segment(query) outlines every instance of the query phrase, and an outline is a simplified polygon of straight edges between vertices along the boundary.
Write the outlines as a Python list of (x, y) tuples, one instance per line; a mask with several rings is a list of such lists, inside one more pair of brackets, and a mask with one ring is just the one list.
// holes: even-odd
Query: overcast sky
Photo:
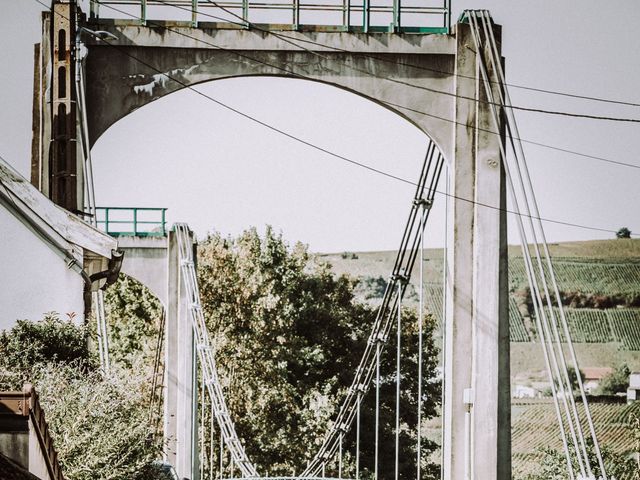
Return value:
[[(169, 207), (169, 221), (187, 221), (200, 236), (211, 230), (234, 234), (251, 225), (270, 224), (283, 231), (288, 240), (308, 243), (313, 251), (396, 249), (414, 192), (411, 187), (362, 170), (281, 137), (185, 90), (168, 96), (138, 110), (110, 128), (99, 140), (93, 149), (97, 203), (102, 206)], [(637, 0), (618, 1), (605, 7), (602, 1), (453, 1), (455, 19), (463, 8), (488, 8), (503, 29), (503, 45), (508, 81), (513, 84), (640, 103), (640, 37), (637, 33), (640, 17)], [(253, 116), (339, 154), (408, 179), (417, 179), (427, 142), (426, 135), (395, 114), (360, 97), (326, 85), (298, 80), (270, 78), (239, 78), (202, 84), (196, 88)], [(640, 234), (640, 171), (529, 145), (525, 146), (543, 217), (615, 230), (625, 225)], [(39, 39), (41, 6), (32, 0), (0, 0), (0, 66), (0, 154), (27, 177), (30, 159), (33, 46)], [(640, 124), (626, 124), (517, 112), (522, 138), (640, 166)], [(607, 115), (640, 118), (640, 109), (561, 97), (511, 88), (512, 98), (515, 105)], [(549, 224), (546, 230), (551, 241), (611, 238), (611, 234)], [(435, 247), (444, 243), (442, 197), (437, 197), (439, 207), (432, 219), (428, 244)]]

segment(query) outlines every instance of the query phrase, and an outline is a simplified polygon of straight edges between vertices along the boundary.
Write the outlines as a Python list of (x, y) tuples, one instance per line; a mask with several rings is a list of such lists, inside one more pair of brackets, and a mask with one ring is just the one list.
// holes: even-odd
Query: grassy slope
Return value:
[[(640, 278), (622, 278), (613, 274), (618, 265), (640, 267), (640, 240), (612, 240), (562, 243), (550, 245), (551, 254), (560, 264), (561, 274), (567, 284), (572, 283), (574, 269), (582, 271), (579, 279), (568, 288), (579, 288), (581, 282), (589, 285), (589, 275), (600, 275), (607, 278), (593, 278), (594, 290), (605, 289), (611, 292), (628, 292), (630, 288), (636, 291), (640, 290)], [(536, 470), (541, 459), (538, 449), (544, 446), (559, 447), (555, 413), (549, 399), (538, 401), (520, 401), (512, 405), (513, 472), (516, 477)], [(637, 413), (640, 409), (640, 402), (629, 406), (622, 404), (594, 404), (591, 408), (599, 433), (601, 443), (617, 454), (622, 456), (630, 451), (633, 444), (630, 431), (625, 427), (630, 409)], [(319, 255), (320, 259), (332, 263), (334, 272), (355, 277), (378, 277), (387, 278), (392, 269), (396, 252), (382, 251), (378, 252), (355, 252), (356, 258), (342, 253)], [(640, 370), (640, 351), (622, 349), (620, 343), (575, 343), (579, 363), (582, 367), (599, 366), (614, 366), (626, 362), (634, 370)], [(529, 380), (546, 380), (545, 367), (539, 343), (529, 342), (512, 342), (511, 347), (511, 369), (514, 382), (525, 383)], [(435, 284), (441, 283), (443, 249), (430, 249), (425, 252), (426, 264), (426, 281)], [(509, 247), (509, 254), (512, 265), (510, 277), (512, 290), (517, 289), (523, 280), (516, 263), (522, 263), (520, 247)], [(429, 437), (439, 442), (441, 431), (441, 418), (433, 418), (426, 423)], [(637, 268), (628, 268), (629, 272), (638, 272)], [(416, 283), (416, 271), (411, 280)], [(415, 299), (410, 298), (408, 303), (415, 303)], [(589, 264), (596, 264), (596, 268), (590, 268)]]
[[(614, 239), (590, 241), (557, 243), (549, 245), (552, 256), (565, 271), (571, 272), (573, 268), (587, 270), (590, 264), (595, 264), (595, 270), (607, 271), (617, 265), (630, 266), (634, 270), (640, 267), (640, 239)], [(387, 278), (393, 267), (396, 255), (395, 251), (380, 251), (376, 252), (355, 252), (356, 259), (350, 252), (317, 255), (319, 259), (331, 263), (334, 271), (338, 274), (345, 274), (355, 277), (378, 277)], [(640, 370), (640, 352), (621, 349), (620, 344), (612, 343), (576, 344), (580, 365), (585, 366), (612, 366), (624, 362), (628, 362), (632, 369)], [(539, 343), (512, 343), (512, 372), (514, 376), (528, 372), (532, 373), (544, 369), (544, 365)], [(427, 249), (425, 253), (425, 281), (434, 284), (441, 284), (444, 253), (442, 249)], [(606, 286), (607, 290), (624, 291), (637, 284), (637, 290), (640, 290), (640, 278), (625, 278), (625, 285), (616, 286), (616, 276), (612, 275)], [(509, 255), (514, 267), (522, 261), (520, 247), (509, 246)], [(520, 283), (522, 279), (513, 278), (519, 276), (512, 267), (512, 289), (516, 289), (513, 282)], [(418, 269), (413, 271), (412, 282), (416, 284)], [(410, 304), (415, 303), (415, 296), (408, 299)]]

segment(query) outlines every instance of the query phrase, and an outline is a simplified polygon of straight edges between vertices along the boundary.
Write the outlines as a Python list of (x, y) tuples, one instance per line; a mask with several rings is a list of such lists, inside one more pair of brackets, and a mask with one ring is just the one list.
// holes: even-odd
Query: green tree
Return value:
[[(111, 360), (129, 368), (139, 359), (143, 359), (143, 364), (148, 367), (153, 364), (157, 337), (160, 328), (162, 316), (162, 305), (151, 291), (133, 278), (121, 275), (117, 282), (105, 291), (105, 307), (108, 323)], [(96, 331), (95, 326), (91, 332)]]
[[(200, 290), (209, 328), (216, 341), (216, 351), (222, 378), (228, 383), (227, 400), (240, 437), (245, 440), (247, 453), (263, 474), (289, 475), (303, 467), (319, 447), (331, 417), (335, 415), (362, 355), (376, 312), (369, 307), (355, 302), (353, 292), (355, 282), (343, 276), (335, 278), (328, 265), (314, 260), (300, 243), (291, 247), (268, 227), (263, 238), (253, 228), (234, 239), (213, 234), (199, 245), (198, 265)], [(395, 348), (393, 340), (388, 343), (383, 361), (381, 436), (387, 443), (393, 439), (395, 390), (393, 382)], [(405, 392), (402, 397), (402, 478), (410, 478), (415, 468), (414, 439), (410, 433), (416, 422), (416, 392)], [(402, 373), (407, 385), (416, 384), (416, 314), (406, 310), (402, 347), (406, 357)], [(372, 394), (362, 408), (363, 439), (362, 467), (371, 469), (373, 461), (372, 443), (363, 437), (372, 435), (373, 423)], [(434, 415), (440, 395), (438, 382), (425, 381), (423, 410), (425, 418)], [(429, 333), (425, 346), (425, 378), (432, 378), (435, 374), (437, 355)], [(391, 449), (384, 448), (382, 477), (392, 475), (393, 463)], [(425, 460), (434, 445), (424, 439)], [(346, 438), (345, 450), (354, 443), (352, 435)], [(433, 325), (429, 320), (427, 331), (431, 332)]]
[(89, 349), (87, 339), (87, 328), (69, 321), (60, 320), (56, 314), (50, 313), (39, 323), (20, 319), (13, 328), (0, 333), (0, 390), (21, 390), (25, 383), (32, 383), (39, 395), (65, 477), (69, 480), (107, 479), (112, 480), (147, 480), (163, 478), (151, 462), (159, 456), (160, 444), (150, 435), (157, 421), (156, 414), (150, 411), (148, 403), (150, 381), (139, 364), (134, 364), (132, 369), (124, 369), (116, 365), (111, 376), (103, 378)]
[(624, 363), (615, 368), (616, 369), (602, 379), (597, 389), (597, 394), (602, 395), (614, 395), (617, 393), (625, 393), (629, 385), (629, 378), (631, 371), (627, 364)]
[(621, 227), (616, 233), (616, 237), (619, 238), (631, 238), (631, 231), (626, 227)]
[(21, 390), (23, 385), (32, 381), (32, 373), (34, 366), (44, 363), (74, 363), (80, 368), (90, 370), (95, 367), (95, 363), (90, 354), (87, 339), (87, 329), (83, 326), (74, 324), (71, 320), (61, 320), (56, 312), (49, 312), (40, 322), (34, 322), (27, 320), (18, 320), (12, 329), (0, 331), (0, 389), (9, 390)]

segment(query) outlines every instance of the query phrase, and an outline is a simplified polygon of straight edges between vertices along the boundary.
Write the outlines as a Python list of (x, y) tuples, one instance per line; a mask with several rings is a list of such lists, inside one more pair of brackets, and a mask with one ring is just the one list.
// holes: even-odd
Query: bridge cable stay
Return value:
[[(553, 293), (559, 305), (558, 309), (561, 323), (567, 342), (576, 374), (579, 390), (584, 407), (586, 417), (602, 477), (606, 480), (606, 474), (600, 449), (587, 401), (581, 376), (579, 374), (578, 364), (570, 334), (568, 324), (562, 304), (559, 290), (556, 278), (553, 270), (553, 266), (544, 231), (541, 224), (539, 226), (545, 256), (553, 289)], [(535, 198), (535, 194), (528, 170), (524, 158), (524, 152), (520, 144), (519, 149), (523, 166), (522, 170), (524, 173), (532, 200), (532, 205), (536, 213), (538, 213), (537, 202)], [(484, 30), (490, 31), (488, 12), (484, 12)], [(492, 35), (489, 36), (493, 50), (496, 52), (495, 39)], [(514, 127), (517, 135), (517, 125), (511, 111)], [(552, 308), (550, 310), (552, 317), (555, 312)], [(497, 57), (494, 53), (493, 60), (495, 63)], [(503, 73), (499, 70), (502, 79), (504, 79)], [(559, 345), (559, 335), (556, 333)], [(552, 325), (556, 328), (555, 320)], [(571, 394), (570, 398), (573, 402), (573, 397)], [(538, 243), (534, 243), (537, 249)], [(579, 421), (577, 426), (581, 428)], [(587, 467), (588, 471), (590, 467), (588, 463)], [(507, 91), (505, 95), (509, 95)]]
[[(412, 205), (391, 275), (388, 282), (361, 360), (337, 415), (325, 437), (320, 448), (302, 473), (301, 477), (312, 477), (321, 474), (327, 464), (339, 450), (340, 439), (351, 427), (356, 419), (356, 478), (360, 475), (359, 454), (360, 406), (365, 394), (373, 383), (375, 387), (374, 478), (379, 478), (379, 434), (380, 422), (379, 418), (380, 396), (380, 358), (396, 319), (396, 314), (400, 312), (400, 305), (408, 285), (408, 281), (417, 257), (422, 236), (420, 229), (424, 227), (433, 203), (436, 187), (445, 161), (434, 143), (430, 141)], [(400, 380), (397, 373), (396, 381)]]
[[(147, 24), (154, 26), (160, 26), (164, 29), (220, 50), (229, 52), (239, 56), (270, 67), (297, 78), (304, 79), (309, 79), (308, 77), (291, 71), (285, 68), (276, 66), (242, 53), (187, 34), (179, 30), (147, 20)], [(637, 169), (640, 169), (640, 165), (633, 164), (573, 150), (521, 138), (516, 138), (521, 142), (548, 149), (568, 154), (625, 167)], [(470, 126), (460, 122), (403, 105), (396, 104), (392, 102), (383, 101), (382, 103), (393, 108), (398, 108), (450, 123), (467, 127), (480, 132), (486, 132), (495, 135), (502, 135), (502, 133), (476, 126)], [(312, 42), (306, 39), (296, 39), (271, 30), (261, 28), (259, 25), (255, 25), (256, 29), (275, 36), (282, 39), (290, 39), (284, 41), (309, 53), (315, 55), (322, 55), (317, 52), (306, 48), (295, 42), (312, 43), (326, 48), (348, 52), (348, 50), (340, 49), (331, 45), (327, 45), (317, 42)], [(136, 16), (130, 13), (112, 6), (106, 3), (100, 3), (106, 7), (117, 12), (136, 18)], [(159, 3), (183, 10), (192, 11), (190, 7), (182, 7), (178, 5), (161, 2)], [(364, 73), (385, 80), (393, 80), (386, 77), (381, 77), (373, 72), (362, 70), (358, 70)], [(225, 20), (223, 18), (202, 12), (198, 14), (217, 19)], [(356, 69), (350, 63), (334, 59), (351, 69)], [(385, 59), (368, 55), (363, 56), (374, 59), (389, 62)], [(433, 93), (441, 93), (456, 97), (458, 95), (447, 92), (437, 91)], [(418, 88), (423, 88), (413, 84), (406, 84)], [(177, 80), (170, 76), (165, 74), (169, 78), (175, 81)], [(615, 231), (608, 229), (598, 229), (605, 231)], [(230, 22), (239, 25), (245, 24), (234, 22)], [(430, 70), (427, 68), (417, 66), (415, 67)], [(155, 69), (159, 73), (164, 73), (159, 70)], [(40, 0), (33, 0), (40, 3)], [(108, 45), (115, 46), (105, 42)], [(458, 74), (452, 73), (458, 77)], [(224, 9), (221, 5), (219, 8)]]
[[(587, 456), (582, 433), (580, 429), (579, 420), (574, 404), (570, 401), (571, 407), (571, 412), (567, 404), (567, 397), (573, 398), (571, 394), (571, 388), (569, 378), (566, 372), (566, 364), (562, 362), (563, 376), (558, 369), (556, 353), (553, 344), (549, 343), (549, 349), (545, 349), (545, 355), (551, 350), (555, 376), (557, 378), (553, 381), (558, 383), (559, 387), (559, 392), (554, 392), (562, 398), (564, 403), (566, 416), (577, 423), (569, 423), (573, 444), (578, 460), (581, 477), (586, 476), (586, 470), (591, 477), (591, 472), (589, 469)], [(537, 313), (541, 318), (542, 327), (540, 330), (541, 339), (549, 335), (549, 327), (544, 308), (541, 301), (539, 291), (538, 278), (532, 269), (533, 264), (528, 257), (527, 242), (523, 242), (525, 261), (527, 266), (529, 279), (532, 281), (532, 289), (537, 307)], [(471, 14), (469, 19), (474, 37), (474, 42), (479, 52), (481, 48), (479, 39), (480, 37), (480, 32), (475, 14)], [(519, 203), (515, 194), (511, 172), (508, 163), (505, 167), (509, 184), (510, 192), (514, 198), (514, 203)], [(552, 305), (548, 290), (545, 283), (544, 270), (538, 273), (544, 285), (545, 289), (545, 298), (547, 301), (547, 305)], [(487, 73), (487, 69), (481, 56), (480, 64), (481, 72), (486, 86)], [(565, 446), (565, 453), (567, 457), (569, 473), (572, 475), (572, 465), (570, 464), (569, 449)], [(493, 93), (487, 88), (487, 96), (493, 99)], [(524, 200), (525, 207), (529, 208), (528, 204), (529, 200), (525, 195)], [(494, 123), (498, 123), (497, 118), (497, 114), (494, 109)], [(566, 438), (561, 430), (562, 441), (566, 443)], [(542, 270), (542, 265), (538, 255), (538, 264)], [(486, 38), (488, 38), (487, 30), (483, 28)], [(524, 233), (524, 229), (519, 228), (521, 235)], [(562, 420), (559, 416), (559, 424), (562, 425)], [(508, 132), (511, 127), (507, 125)], [(559, 344), (560, 339), (555, 339)], [(580, 457), (583, 452), (585, 457)], [(503, 151), (503, 157), (507, 158)], [(557, 407), (556, 412), (560, 411)], [(575, 436), (578, 431), (578, 437)]]
[[(257, 477), (258, 473), (248, 458), (238, 437), (227, 407), (217, 370), (213, 348), (206, 325), (201, 304), (193, 253), (191, 238), (187, 224), (175, 224), (175, 231), (178, 244), (181, 275), (184, 283), (188, 304), (188, 315), (192, 325), (198, 358), (202, 373), (204, 384), (214, 405), (214, 411), (221, 433), (222, 442), (227, 448), (230, 454), (231, 472), (237, 464), (243, 477)], [(222, 459), (222, 448), (220, 448), (221, 455)]]
[[(85, 203), (88, 213), (90, 224), (97, 228), (97, 222), (94, 181), (88, 130), (84, 72), (84, 62), (87, 54), (87, 50), (81, 41), (82, 27), (76, 33), (76, 69), (75, 74), (76, 108), (81, 119), (80, 137), (80, 150), (82, 157), (82, 169), (85, 180)], [(96, 320), (98, 349), (101, 368), (104, 375), (108, 375), (110, 371), (110, 357), (109, 352), (108, 329), (104, 304), (104, 292), (100, 289), (91, 293), (94, 315)]]
[[(575, 452), (579, 478), (595, 478), (588, 451), (588, 444), (574, 396), (564, 351), (562, 347), (563, 337), (569, 351), (573, 368), (576, 373), (579, 394), (589, 430), (589, 438), (594, 448), (600, 479), (607, 480), (607, 475), (585, 393), (574, 349), (542, 223), (539, 219), (534, 223), (534, 217), (540, 214), (521, 143), (514, 139), (519, 134), (512, 109), (504, 108), (499, 112), (495, 105), (491, 107), (494, 126), (499, 127), (501, 117), (506, 119), (505, 125), (513, 155), (508, 157), (504, 145), (500, 144), (503, 165), (506, 173), (509, 192), (516, 210), (520, 213), (520, 202), (524, 208), (524, 215), (518, 215), (517, 220), (528, 279), (531, 287), (537, 326), (554, 397), (554, 402), (570, 479), (576, 478), (570, 452)], [(475, 46), (479, 55), (479, 66), (487, 97), (493, 102), (495, 96), (490, 83), (483, 53), (487, 51), (491, 66), (503, 86), (497, 89), (498, 104), (508, 105), (510, 101), (508, 90), (504, 84), (504, 74), (494, 35), (490, 17), (487, 11), (468, 11), (464, 13), (468, 18)], [(565, 418), (570, 432), (569, 438), (564, 428)], [(559, 397), (563, 402), (564, 418), (560, 409)], [(533, 246), (535, 262), (530, 250), (529, 245)], [(523, 218), (528, 218), (525, 226)]]

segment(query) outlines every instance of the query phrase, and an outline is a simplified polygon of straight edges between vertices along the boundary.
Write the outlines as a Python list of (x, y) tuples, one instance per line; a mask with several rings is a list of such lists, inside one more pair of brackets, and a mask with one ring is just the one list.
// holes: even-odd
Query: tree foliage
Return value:
[[(268, 227), (263, 238), (253, 228), (234, 239), (212, 235), (199, 245), (199, 284), (209, 328), (216, 341), (219, 368), (227, 384), (227, 400), (241, 438), (245, 440), (247, 453), (265, 475), (289, 475), (300, 470), (314, 454), (351, 381), (365, 346), (376, 312), (367, 306), (354, 302), (353, 290), (355, 282), (345, 277), (334, 277), (328, 265), (315, 261), (301, 244), (291, 247)], [(393, 381), (395, 358), (394, 341), (390, 341), (383, 360), (381, 436), (387, 444), (393, 441), (395, 388)], [(415, 390), (402, 395), (402, 478), (409, 478), (415, 469), (414, 439), (416, 395)], [(407, 386), (416, 382), (416, 313), (406, 311), (402, 346), (406, 357), (402, 374)], [(370, 438), (373, 434), (373, 406), (369, 400), (362, 407), (363, 446), (361, 468), (372, 469), (373, 453)], [(426, 417), (433, 415), (440, 395), (438, 382), (425, 382), (423, 411)], [(428, 332), (425, 344), (425, 378), (434, 377), (437, 356)], [(393, 475), (392, 448), (381, 451), (384, 478)], [(425, 458), (435, 445), (424, 439)], [(345, 437), (345, 450), (352, 446), (355, 438)]]
[[(112, 361), (130, 368), (138, 359), (142, 358), (145, 365), (152, 365), (156, 346), (156, 339), (159, 331), (162, 315), (162, 305), (151, 291), (135, 279), (121, 275), (117, 282), (105, 291), (105, 306), (109, 327), (109, 348)], [(96, 331), (95, 327), (92, 331)]]
[(60, 463), (68, 480), (144, 480), (158, 478), (152, 466), (154, 460), (160, 456), (160, 444), (150, 437), (153, 421), (145, 401), (148, 397), (149, 379), (143, 376), (132, 375), (130, 371), (117, 368), (110, 376), (103, 378), (98, 371), (88, 372), (78, 369), (76, 365), (49, 365), (37, 366), (34, 377), (46, 414), (47, 421), (52, 434)]
[(34, 366), (44, 363), (74, 363), (80, 368), (88, 370), (94, 367), (95, 363), (90, 355), (87, 339), (87, 329), (83, 326), (76, 325), (70, 320), (61, 320), (56, 312), (49, 312), (40, 322), (34, 322), (27, 320), (18, 320), (12, 329), (0, 331), (0, 388), (6, 390), (21, 390), (23, 385), (32, 381), (32, 373)]
[(149, 436), (156, 417), (148, 410), (149, 379), (139, 364), (131, 370), (117, 367), (111, 376), (103, 378), (88, 347), (86, 327), (62, 320), (52, 312), (39, 322), (19, 320), (12, 329), (0, 333), (0, 388), (4, 390), (22, 390), (24, 383), (32, 383), (39, 395), (65, 477), (69, 480), (107, 479), (112, 480), (145, 480), (159, 477), (151, 462), (159, 456), (159, 444)]
[(631, 234), (632, 232), (626, 227), (621, 227), (616, 233), (616, 237), (620, 239), (623, 238), (631, 238)]
[(599, 384), (596, 393), (600, 395), (614, 395), (617, 393), (625, 393), (629, 385), (629, 378), (631, 371), (629, 367), (626, 363), (620, 365), (612, 372), (603, 378)]

